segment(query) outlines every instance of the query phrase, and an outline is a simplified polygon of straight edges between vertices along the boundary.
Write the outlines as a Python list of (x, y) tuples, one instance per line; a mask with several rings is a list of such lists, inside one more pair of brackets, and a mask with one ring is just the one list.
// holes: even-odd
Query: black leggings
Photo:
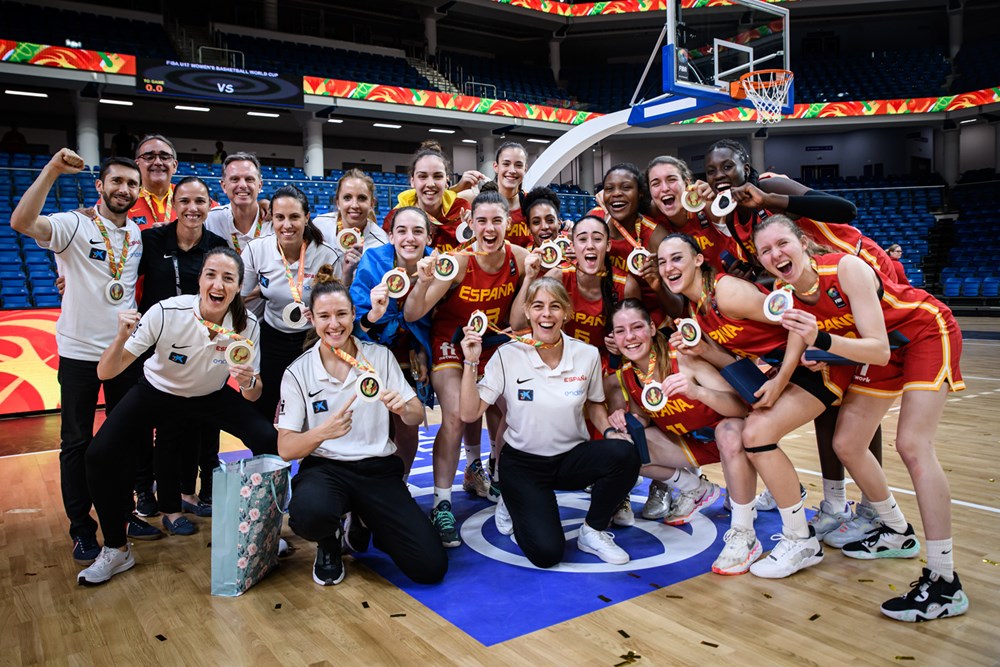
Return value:
[(260, 374), (263, 385), (261, 397), (255, 402), (255, 407), (259, 414), (273, 424), (275, 420), (277, 406), (280, 399), (280, 388), (283, 375), (288, 365), (303, 353), (303, 345), (308, 329), (293, 333), (282, 332), (261, 321), (260, 326)]
[(106, 547), (117, 548), (126, 545), (126, 525), (131, 512), (136, 452), (133, 441), (136, 433), (147, 432), (161, 423), (197, 420), (213, 424), (240, 439), (255, 454), (277, 454), (277, 433), (272, 424), (260, 417), (240, 394), (227, 386), (206, 396), (183, 398), (154, 389), (144, 378), (130, 390), (107, 418), (86, 452), (87, 482), (100, 523)]
[(640, 469), (640, 460), (635, 446), (628, 441), (613, 439), (587, 441), (558, 456), (538, 456), (505, 445), (499, 459), (500, 475), (503, 485), (503, 498), (512, 520), (517, 544), (532, 563), (541, 568), (553, 567), (562, 560), (565, 547), (565, 537), (554, 490), (581, 490), (592, 484), (591, 504), (585, 520), (590, 527), (601, 532), (606, 529), (618, 505), (635, 483)]
[(341, 514), (351, 511), (372, 531), (375, 546), (387, 554), (406, 576), (417, 583), (430, 584), (439, 582), (447, 572), (448, 560), (438, 534), (410, 494), (403, 479), (403, 463), (399, 457), (393, 455), (354, 461), (339, 461), (313, 456), (305, 457), (292, 481), (293, 494), (289, 509), (289, 525), (296, 534), (307, 540), (323, 543), (325, 549), (339, 550)]

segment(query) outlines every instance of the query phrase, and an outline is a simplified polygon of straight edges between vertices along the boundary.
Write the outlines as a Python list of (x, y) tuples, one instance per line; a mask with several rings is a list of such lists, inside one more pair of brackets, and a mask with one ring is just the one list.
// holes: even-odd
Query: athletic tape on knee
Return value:
[(778, 443), (772, 443), (770, 444), (764, 445), (756, 447), (748, 447), (744, 446), (744, 451), (751, 454), (761, 453), (778, 449)]

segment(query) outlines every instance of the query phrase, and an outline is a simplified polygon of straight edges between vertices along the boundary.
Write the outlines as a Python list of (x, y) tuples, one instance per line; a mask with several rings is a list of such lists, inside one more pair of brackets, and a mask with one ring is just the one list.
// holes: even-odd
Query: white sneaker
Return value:
[(130, 569), (136, 564), (129, 547), (124, 552), (104, 546), (94, 563), (79, 573), (77, 577), (78, 585), (97, 585), (107, 581), (113, 576)]
[(849, 504), (843, 511), (837, 512), (828, 501), (824, 499), (821, 503), (816, 513), (808, 522), (815, 530), (818, 539), (823, 540), (825, 536), (837, 529), (852, 518)]
[(508, 536), (513, 533), (513, 524), (512, 519), (507, 509), (502, 496), (497, 505), (494, 517), (496, 527), (499, 533), (503, 535)]
[(785, 578), (798, 571), (821, 562), (824, 556), (822, 545), (816, 537), (814, 531), (810, 530), (810, 535), (806, 538), (794, 538), (784, 533), (771, 537), (780, 540), (768, 556), (753, 563), (749, 568), (751, 573), (762, 578)]
[(669, 525), (675, 526), (689, 523), (693, 515), (701, 509), (712, 505), (721, 495), (721, 488), (708, 480), (705, 476), (701, 476), (698, 486), (693, 490), (681, 492), (676, 499), (672, 512), (664, 521)]
[[(759, 511), (769, 511), (777, 509), (777, 503), (770, 491), (766, 488), (762, 493), (758, 495), (755, 501), (755, 508)], [(803, 501), (807, 496), (807, 492), (803, 485), (800, 484), (800, 494)]]
[(872, 506), (860, 503), (855, 506), (855, 512), (852, 518), (833, 531), (827, 534), (823, 539), (824, 543), (835, 548), (842, 548), (848, 544), (864, 539), (869, 533), (877, 528), (878, 513)]
[(630, 499), (627, 495), (621, 502), (615, 512), (612, 519), (613, 524), (620, 527), (627, 527), (635, 525), (635, 518)]
[(648, 496), (641, 513), (643, 518), (653, 520), (661, 519), (672, 513), (673, 501), (669, 487), (665, 482), (654, 480), (650, 481)]
[(581, 527), (577, 541), (577, 546), (581, 551), (595, 555), (603, 561), (611, 564), (622, 565), (628, 563), (630, 559), (629, 554), (614, 543), (614, 534), (604, 531), (597, 531), (584, 522)]
[(753, 530), (733, 527), (729, 529), (724, 536), (725, 545), (712, 566), (712, 571), (717, 574), (726, 575), (738, 575), (746, 573), (750, 567), (760, 556), (762, 552), (762, 547)]

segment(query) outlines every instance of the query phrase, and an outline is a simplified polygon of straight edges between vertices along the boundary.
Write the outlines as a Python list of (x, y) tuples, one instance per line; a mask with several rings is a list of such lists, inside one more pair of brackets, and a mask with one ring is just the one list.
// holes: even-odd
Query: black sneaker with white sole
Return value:
[(336, 553), (317, 546), (317, 552), (313, 569), (313, 580), (318, 584), (322, 586), (329, 586), (338, 584), (343, 581), (345, 574), (345, 570), (340, 553)]
[(947, 581), (937, 573), (923, 567), (921, 577), (916, 581), (911, 583), (911, 590), (903, 596), (888, 600), (881, 605), (881, 613), (896, 620), (907, 622), (921, 622), (965, 614), (969, 606), (969, 600), (963, 590), (957, 572), (953, 574), (952, 582)]

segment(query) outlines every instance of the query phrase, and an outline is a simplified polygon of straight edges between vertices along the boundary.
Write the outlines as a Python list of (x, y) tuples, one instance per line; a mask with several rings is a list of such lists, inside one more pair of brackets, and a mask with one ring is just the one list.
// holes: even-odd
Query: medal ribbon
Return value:
[(295, 303), (302, 303), (301, 296), (301, 290), (304, 279), (304, 270), (306, 247), (306, 241), (302, 242), (298, 263), (297, 277), (293, 280), (290, 266), (287, 261), (281, 248), (280, 243), (276, 238), (276, 243), (283, 263), (291, 294)]
[(801, 296), (810, 296), (814, 294), (819, 290), (820, 282), (818, 274), (818, 266), (816, 261), (814, 258), (810, 258), (810, 263), (811, 267), (817, 274), (817, 278), (816, 282), (813, 286), (802, 292), (798, 293), (792, 285), (781, 280), (775, 280), (775, 288), (787, 289)]
[(492, 323), (488, 321), (487, 326), (490, 330), (510, 338), (516, 341), (533, 347), (540, 350), (553, 348), (562, 343), (561, 337), (559, 343), (554, 344), (537, 341), (527, 336), (502, 330)]
[(362, 373), (367, 372), (375, 373), (375, 370), (373, 366), (365, 360), (360, 361), (344, 351), (334, 347), (328, 346), (331, 352), (335, 354), (339, 358), (357, 369)]
[(118, 261), (114, 259), (113, 251), (109, 235), (99, 215), (95, 210), (95, 216), (92, 218), (99, 230), (104, 242), (107, 253), (107, 258), (111, 275), (114, 280), (120, 280), (123, 272), (125, 262), (127, 258), (130, 239), (130, 232), (126, 231), (123, 245)]
[(251, 348), (254, 347), (253, 341), (237, 333), (233, 330), (225, 328), (215, 323), (204, 319), (195, 314), (195, 318), (204, 326), (210, 330), (219, 334), (238, 341), (245, 341)]
[(651, 349), (650, 351), (648, 367), (646, 374), (642, 372), (631, 363), (629, 365), (644, 385), (655, 381), (654, 374), (657, 358), (655, 350)]
[[(257, 220), (254, 230), (253, 239), (258, 238), (262, 230), (263, 221), (263, 217), (258, 211)], [(234, 231), (231, 235), (233, 243), (234, 249), (237, 253), (241, 252), (240, 244), (238, 238), (238, 234)], [(235, 228), (235, 221), (234, 226)]]
[(144, 187), (140, 191), (140, 195), (148, 206), (153, 217), (153, 222), (169, 222), (172, 215), (172, 203), (171, 192), (169, 191), (164, 200), (163, 218), (157, 219), (157, 212), (155, 204), (155, 200), (149, 192)]
[[(611, 223), (628, 243), (632, 245), (636, 249), (642, 249), (642, 245), (631, 235), (628, 232), (618, 221), (613, 218), (610, 218)], [(641, 222), (641, 216), (636, 223), (636, 237), (640, 236)]]

